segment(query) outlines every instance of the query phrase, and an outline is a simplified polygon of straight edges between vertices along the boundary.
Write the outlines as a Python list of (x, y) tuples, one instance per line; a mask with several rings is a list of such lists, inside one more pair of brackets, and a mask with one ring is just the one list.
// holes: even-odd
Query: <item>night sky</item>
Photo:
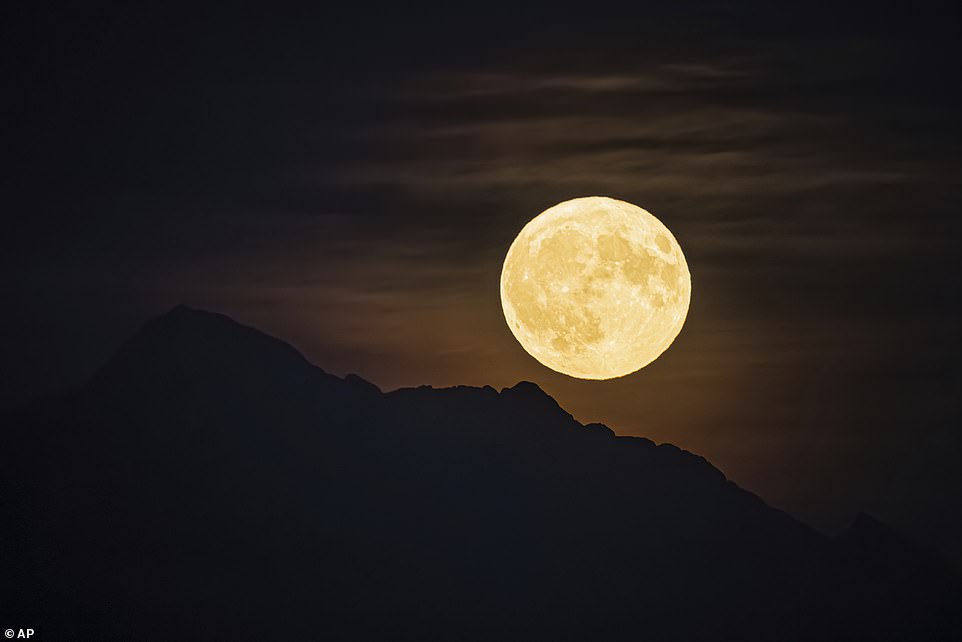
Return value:
[[(962, 561), (962, 519), (952, 508), (962, 494), (959, 323), (962, 312), (962, 134), (958, 44), (945, 15), (891, 11), (800, 13), (754, 3), (734, 11), (707, 2), (636, 8), (630, 13), (487, 7), (478, 12), (344, 8), (285, 14), (39, 8), (17, 2), (5, 8), (3, 230), (0, 240), (3, 297), (0, 405), (7, 407), (84, 380), (146, 319), (180, 303), (222, 312), (290, 342), (329, 373), (359, 373), (385, 390), (406, 386), (536, 382), (579, 420), (604, 422), (620, 434), (645, 436), (702, 454), (739, 485), (825, 531), (836, 531), (865, 509)], [(508, 245), (528, 220), (556, 202), (585, 195), (607, 195), (646, 207), (670, 228), (686, 253), (694, 284), (689, 319), (674, 345), (652, 365), (623, 379), (591, 383), (552, 372), (526, 354), (504, 325), (497, 282)]]

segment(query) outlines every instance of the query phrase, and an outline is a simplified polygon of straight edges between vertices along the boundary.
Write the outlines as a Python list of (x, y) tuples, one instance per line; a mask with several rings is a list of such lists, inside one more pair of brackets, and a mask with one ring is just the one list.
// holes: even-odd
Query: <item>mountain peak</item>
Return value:
[(160, 318), (168, 316), (189, 315), (213, 315), (216, 313), (205, 312), (207, 311), (192, 308), (186, 304), (180, 303), (175, 305), (168, 311), (156, 318)]
[(837, 537), (840, 542), (863, 549), (886, 550), (890, 552), (898, 551), (902, 554), (915, 554), (919, 551), (914, 544), (901, 533), (866, 512), (859, 512), (849, 527)]
[(859, 512), (848, 529), (857, 531), (870, 529), (873, 530), (881, 529), (890, 530), (888, 526), (870, 514), (865, 512)]
[(226, 315), (193, 308), (183, 304), (178, 304), (165, 313), (147, 321), (129, 343), (148, 342), (158, 342), (167, 343), (169, 348), (182, 347), (198, 348), (235, 349), (241, 351), (273, 352), (279, 358), (302, 363), (307, 363), (305, 358), (290, 344), (237, 321)]
[(293, 377), (298, 378), (326, 373), (312, 365), (292, 345), (238, 322), (225, 315), (192, 308), (181, 304), (143, 324), (139, 331), (127, 340), (114, 356), (94, 378), (92, 384), (95, 389), (107, 386), (119, 386), (128, 389), (140, 382), (144, 385), (156, 385), (157, 381), (174, 382), (178, 385), (227, 385), (228, 379), (236, 383), (243, 382), (243, 388), (260, 388), (274, 380)]
[(535, 400), (548, 401), (554, 405), (558, 405), (554, 399), (535, 383), (527, 380), (516, 383), (514, 386), (502, 388), (500, 395), (505, 395), (510, 398), (519, 398)]
[(513, 386), (502, 388), (502, 393), (506, 390), (512, 390), (543, 394), (547, 396), (547, 394), (536, 383), (526, 380), (521, 380)]
[(383, 391), (375, 384), (354, 373), (349, 373), (344, 378), (345, 383), (348, 384), (351, 388), (364, 391), (371, 394), (375, 393), (379, 394)]
[(528, 408), (533, 412), (542, 413), (560, 413), (571, 419), (571, 416), (555, 400), (535, 383), (528, 381), (521, 381), (511, 387), (503, 388), (500, 393), (501, 397), (519, 409)]
[(218, 330), (222, 331), (242, 329), (260, 334), (264, 337), (279, 342), (279, 340), (257, 331), (236, 321), (227, 315), (191, 307), (182, 303), (174, 306), (167, 311), (145, 322), (142, 327), (140, 334), (151, 332), (156, 332), (158, 328), (177, 328), (182, 331), (197, 332)]

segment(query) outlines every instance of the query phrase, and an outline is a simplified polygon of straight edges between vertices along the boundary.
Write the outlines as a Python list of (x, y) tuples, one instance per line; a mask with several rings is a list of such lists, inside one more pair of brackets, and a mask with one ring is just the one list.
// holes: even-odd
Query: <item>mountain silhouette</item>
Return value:
[(703, 458), (670, 445), (618, 435), (602, 424), (582, 425), (532, 382), (497, 391), (491, 387), (411, 388), (385, 393), (358, 376), (336, 377), (311, 364), (290, 345), (219, 315), (179, 306), (144, 325), (82, 389), (49, 396), (2, 416), (2, 524), (0, 530), (0, 615), (5, 623), (38, 628), (47, 639), (604, 640), (960, 640), (960, 582), (952, 573), (889, 528), (864, 515), (840, 538), (831, 540), (738, 487)]

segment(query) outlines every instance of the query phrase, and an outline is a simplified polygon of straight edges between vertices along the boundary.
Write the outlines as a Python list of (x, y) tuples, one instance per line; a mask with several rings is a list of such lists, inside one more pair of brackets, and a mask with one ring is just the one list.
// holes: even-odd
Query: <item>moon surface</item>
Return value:
[(646, 210), (627, 202), (595, 196), (564, 201), (548, 209), (527, 223), (511, 245), (504, 261), (500, 284), (502, 307), (508, 326), (523, 348), (542, 364), (558, 372), (582, 379), (611, 379), (632, 373), (651, 363), (669, 347), (685, 323), (690, 301), (691, 283), (688, 265), (677, 241), (664, 224)]

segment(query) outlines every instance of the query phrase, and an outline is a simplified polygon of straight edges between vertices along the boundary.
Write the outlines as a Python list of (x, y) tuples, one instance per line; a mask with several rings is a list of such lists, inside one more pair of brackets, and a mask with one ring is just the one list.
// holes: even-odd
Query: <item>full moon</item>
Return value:
[(691, 284), (689, 269), (679, 244), (667, 227), (646, 210), (627, 202), (595, 196), (564, 201), (548, 209), (527, 223), (511, 245), (505, 258), (500, 283), (502, 307), (508, 326), (523, 348), (540, 363), (558, 372), (582, 379), (611, 379), (632, 373), (651, 363), (671, 345), (685, 322), (690, 302)]

